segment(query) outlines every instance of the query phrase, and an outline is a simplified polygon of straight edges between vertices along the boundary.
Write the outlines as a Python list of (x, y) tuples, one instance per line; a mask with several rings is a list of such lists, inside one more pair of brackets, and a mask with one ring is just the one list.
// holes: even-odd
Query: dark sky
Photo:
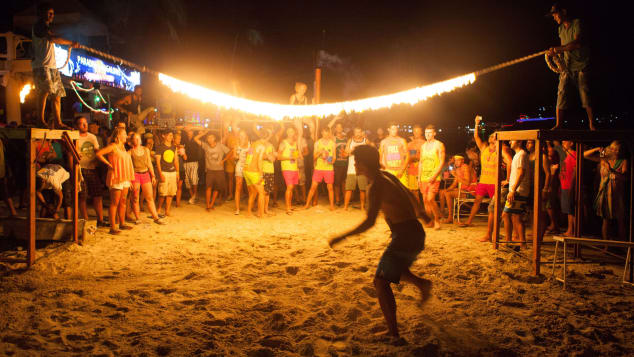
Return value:
[[(550, 9), (551, 1), (382, 1), (370, 2), (348, 1), (258, 1), (224, 0), (140, 1), (95, 0), (81, 2), (111, 27), (115, 40), (111, 50), (115, 54), (180, 78), (227, 91), (232, 78), (239, 80), (246, 97), (285, 103), (296, 80), (312, 83), (315, 52), (321, 48), (343, 59), (345, 64), (340, 70), (325, 69), (323, 77), (322, 101), (335, 101), (389, 93), (448, 78), (542, 50), (558, 43), (555, 22), (543, 16)], [(510, 121), (522, 113), (534, 113), (537, 107), (555, 105), (557, 78), (546, 66), (542, 57), (501, 71), (480, 77), (474, 85), (418, 105), (411, 109), (377, 113), (421, 121), (469, 123), (477, 112), (496, 121)], [(572, 6), (587, 25), (588, 42), (591, 47), (595, 106), (598, 113), (632, 110), (632, 54), (631, 20), (624, 6), (612, 1), (572, 1)], [(12, 0), (13, 11), (21, 10), (33, 2)]]

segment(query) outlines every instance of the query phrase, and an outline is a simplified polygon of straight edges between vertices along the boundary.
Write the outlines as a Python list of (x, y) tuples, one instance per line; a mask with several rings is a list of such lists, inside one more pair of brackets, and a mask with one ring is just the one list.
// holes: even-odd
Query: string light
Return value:
[(177, 79), (159, 72), (158, 77), (162, 83), (175, 92), (184, 94), (194, 99), (226, 109), (238, 110), (249, 114), (267, 117), (277, 120), (281, 120), (285, 118), (322, 117), (343, 113), (360, 112), (388, 108), (400, 104), (415, 104), (433, 97), (473, 83), (476, 79), (476, 74), (472, 73), (447, 80), (391, 94), (350, 101), (311, 105), (286, 105), (257, 101), (236, 97)]

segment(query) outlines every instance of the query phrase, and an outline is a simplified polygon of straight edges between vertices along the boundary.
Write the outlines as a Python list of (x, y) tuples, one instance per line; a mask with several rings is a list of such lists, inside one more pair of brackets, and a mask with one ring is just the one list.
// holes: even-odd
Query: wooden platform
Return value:
[[(543, 206), (542, 197), (539, 185), (543, 173), (542, 168), (542, 156), (546, 141), (573, 141), (577, 152), (575, 192), (575, 202), (582, 202), (583, 198), (579, 182), (583, 182), (583, 169), (584, 161), (583, 157), (584, 143), (608, 143), (614, 140), (620, 140), (624, 143), (630, 143), (634, 137), (634, 131), (622, 130), (603, 130), (599, 131), (577, 130), (543, 130), (504, 131), (499, 131), (494, 133), (497, 151), (496, 165), (497, 177), (495, 191), (496, 198), (501, 196), (501, 172), (500, 168), (501, 156), (501, 141), (520, 140), (533, 140), (535, 144), (534, 185), (533, 190), (534, 194), (533, 209), (533, 272), (535, 276), (540, 274), (541, 255), (540, 248), (542, 238), (539, 233), (542, 222), (542, 216), (540, 212)], [(631, 168), (631, 164), (634, 160), (634, 150), (630, 155), (630, 192), (629, 241), (633, 242), (632, 229), (633, 231), (632, 220), (634, 184), (634, 172)], [(499, 242), (501, 203), (499, 199), (494, 203), (494, 247), (498, 250)], [(575, 231), (578, 236), (582, 231), (583, 205), (579, 204), (575, 208)], [(630, 265), (630, 281), (634, 280), (634, 274)]]

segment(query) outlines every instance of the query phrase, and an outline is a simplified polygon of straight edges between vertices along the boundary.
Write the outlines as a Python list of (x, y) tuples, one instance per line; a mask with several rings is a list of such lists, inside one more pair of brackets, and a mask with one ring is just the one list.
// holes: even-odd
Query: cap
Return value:
[(551, 7), (550, 11), (544, 16), (549, 17), (556, 13), (560, 13), (564, 10), (567, 9), (559, 2), (555, 2)]
[(464, 161), (464, 157), (461, 155), (454, 155), (454, 159), (463, 159)]
[(153, 134), (148, 132), (144, 133), (143, 137), (145, 138), (143, 139), (153, 138)]

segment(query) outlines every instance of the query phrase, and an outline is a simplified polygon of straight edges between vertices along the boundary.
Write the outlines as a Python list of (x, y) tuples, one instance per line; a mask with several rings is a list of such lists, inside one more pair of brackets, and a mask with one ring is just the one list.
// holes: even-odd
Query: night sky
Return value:
[[(296, 79), (312, 84), (316, 51), (322, 49), (342, 59), (344, 64), (336, 68), (326, 68), (323, 75), (322, 102), (352, 99), (388, 93), (449, 78), (532, 53), (559, 44), (554, 20), (543, 16), (550, 9), (551, 1), (502, 2), (498, 1), (385, 1), (371, 2), (313, 1), (185, 1), (144, 1), (95, 0), (80, 2), (110, 27), (112, 36), (112, 53), (179, 78), (229, 92), (232, 78), (239, 81), (246, 97), (283, 103), (287, 101)], [(397, 120), (460, 124), (470, 123), (477, 112), (486, 119), (510, 122), (520, 114), (534, 114), (540, 106), (549, 106), (552, 115), (556, 96), (557, 77), (547, 67), (542, 58), (478, 78), (476, 84), (410, 108), (378, 112), (375, 116), (392, 116)], [(599, 114), (631, 111), (632, 55), (630, 21), (624, 7), (616, 2), (574, 1), (572, 8), (586, 23), (591, 47), (595, 110)], [(34, 2), (13, 0), (11, 12), (22, 10)], [(10, 16), (4, 15), (3, 27), (9, 26)]]

